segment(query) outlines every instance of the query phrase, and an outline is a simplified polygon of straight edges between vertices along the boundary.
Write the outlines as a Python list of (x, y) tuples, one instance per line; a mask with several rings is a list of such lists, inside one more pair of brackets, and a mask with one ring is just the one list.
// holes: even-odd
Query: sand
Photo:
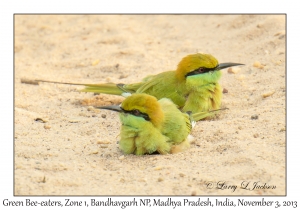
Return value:
[[(15, 101), (14, 195), (286, 195), (286, 103), (286, 71), (285, 67), (286, 57), (285, 15), (65, 15), (15, 15)], [(22, 78), (84, 83), (128, 83), (138, 81), (147, 75), (175, 69), (182, 57), (198, 52), (210, 53), (215, 56), (220, 63), (229, 62), (245, 63), (245, 65), (232, 71), (224, 70), (220, 83), (228, 92), (223, 94), (222, 107), (228, 107), (215, 119), (198, 122), (191, 134), (195, 137), (195, 141), (187, 151), (178, 154), (137, 156), (133, 155), (124, 155), (117, 145), (120, 123), (117, 113), (104, 110), (94, 110), (89, 106), (96, 105), (121, 104), (123, 97), (79, 92), (82, 86), (77, 86), (43, 83), (36, 85), (21, 83)]]

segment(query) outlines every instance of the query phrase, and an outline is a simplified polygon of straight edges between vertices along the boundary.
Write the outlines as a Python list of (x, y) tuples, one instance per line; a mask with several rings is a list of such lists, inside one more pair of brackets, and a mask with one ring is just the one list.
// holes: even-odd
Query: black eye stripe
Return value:
[(185, 75), (185, 77), (195, 75), (206, 73), (212, 71), (214, 71), (219, 67), (217, 66), (213, 68), (209, 68), (201, 67), (194, 70)]
[(125, 110), (122, 108), (121, 108), (124, 113), (130, 114), (135, 116), (144, 118), (145, 120), (150, 121), (150, 119), (148, 115), (144, 113), (143, 113), (136, 109), (132, 110)]

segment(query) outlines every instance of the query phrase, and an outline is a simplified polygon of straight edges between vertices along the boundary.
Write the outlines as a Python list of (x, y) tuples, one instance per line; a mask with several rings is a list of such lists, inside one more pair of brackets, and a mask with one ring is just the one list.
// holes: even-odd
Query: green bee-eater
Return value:
[[(165, 98), (169, 98), (184, 112), (190, 111), (194, 113), (205, 111), (220, 109), (222, 93), (222, 89), (218, 82), (221, 76), (221, 70), (232, 66), (245, 65), (238, 63), (223, 63), (219, 64), (216, 58), (208, 54), (197, 53), (195, 54), (188, 55), (180, 61), (175, 71), (168, 71), (146, 77), (142, 81), (142, 82), (130, 84), (85, 84), (65, 83), (63, 84), (82, 85), (86, 87), (81, 91), (88, 92), (101, 93), (119, 95), (130, 93), (146, 93), (154, 96), (158, 99)], [(36, 80), (43, 82), (48, 82), (50, 81)]]
[(121, 129), (119, 145), (121, 150), (126, 154), (134, 154), (138, 155), (151, 154), (155, 152), (162, 154), (175, 153), (189, 148), (189, 138), (188, 138), (192, 128), (192, 123), (191, 118), (197, 121), (209, 115), (209, 112), (205, 113), (203, 112), (190, 115), (186, 113), (181, 112), (171, 100), (164, 98), (158, 100), (154, 97), (150, 95), (142, 93), (143, 94), (133, 94), (125, 99), (120, 106), (113, 105), (111, 106), (96, 107), (102, 109), (106, 109), (119, 112), (120, 119), (122, 124)]

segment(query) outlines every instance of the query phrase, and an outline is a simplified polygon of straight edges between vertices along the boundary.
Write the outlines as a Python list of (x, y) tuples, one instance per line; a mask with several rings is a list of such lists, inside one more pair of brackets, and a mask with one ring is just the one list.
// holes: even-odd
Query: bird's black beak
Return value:
[(220, 64), (219, 64), (217, 68), (216, 69), (216, 70), (220, 70), (230, 67), (235, 66), (244, 65), (246, 64), (234, 63), (222, 63)]
[(123, 112), (123, 110), (120, 106), (114, 105), (110, 105), (112, 106), (106, 106), (96, 107), (94, 108), (101, 109), (105, 109), (118, 112)]

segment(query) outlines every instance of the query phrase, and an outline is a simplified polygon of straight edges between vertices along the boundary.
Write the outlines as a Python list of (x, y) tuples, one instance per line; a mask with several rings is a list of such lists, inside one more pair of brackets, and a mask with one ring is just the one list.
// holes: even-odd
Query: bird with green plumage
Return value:
[[(83, 85), (86, 87), (80, 91), (118, 95), (126, 95), (129, 93), (145, 93), (153, 96), (158, 99), (167, 98), (171, 99), (183, 112), (191, 111), (193, 113), (221, 109), (222, 89), (219, 83), (222, 74), (220, 70), (233, 66), (244, 65), (239, 63), (219, 63), (217, 59), (210, 54), (198, 53), (185, 56), (179, 63), (176, 70), (163, 72), (156, 75), (151, 75), (144, 78), (141, 82), (129, 84), (89, 84), (67, 83), (62, 84)], [(49, 82), (51, 81), (36, 80), (40, 82)]]
[(181, 152), (189, 148), (191, 139), (194, 139), (190, 134), (194, 120), (199, 120), (208, 116), (212, 113), (208, 112), (203, 112), (191, 114), (181, 112), (177, 107), (170, 99), (164, 98), (158, 100), (153, 96), (143, 93), (136, 93), (127, 97), (120, 106), (115, 105), (98, 107), (97, 108), (119, 112), (119, 115), (121, 123), (121, 128), (119, 145), (121, 150), (126, 154), (142, 155), (155, 153), (164, 154)]

